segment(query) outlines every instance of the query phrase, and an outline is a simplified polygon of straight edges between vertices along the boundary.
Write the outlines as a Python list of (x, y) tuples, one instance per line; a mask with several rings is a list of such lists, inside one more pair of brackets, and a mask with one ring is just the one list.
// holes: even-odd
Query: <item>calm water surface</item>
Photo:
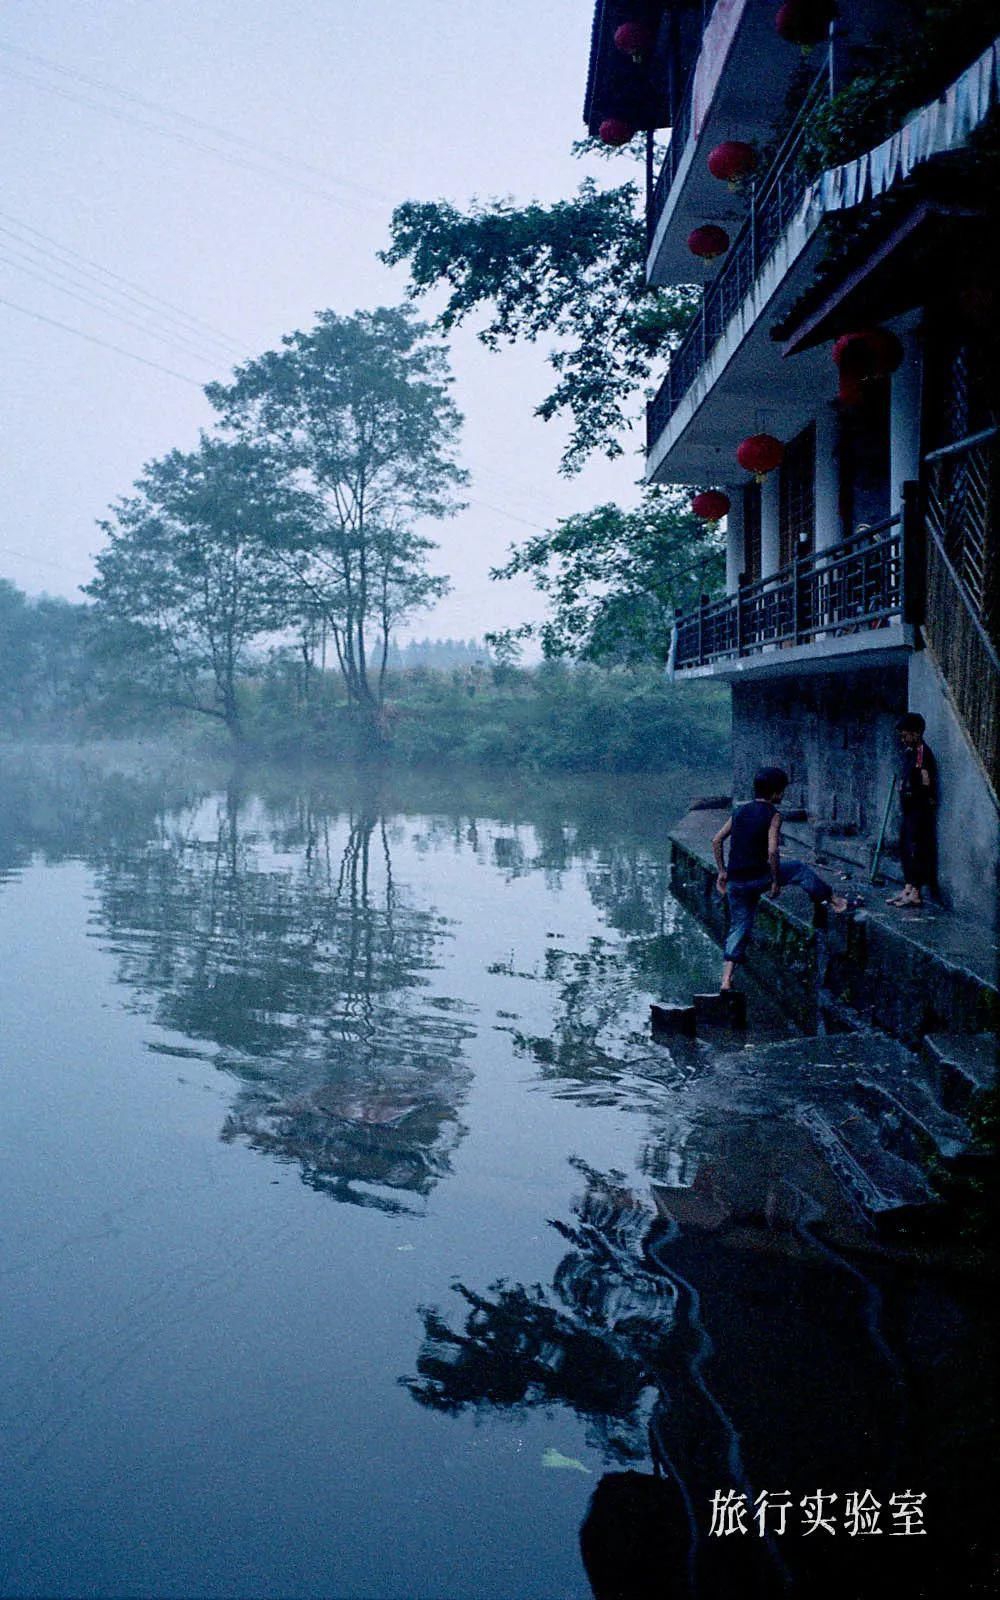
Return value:
[[(718, 950), (668, 893), (663, 844), (667, 825), (706, 781), (685, 773), (656, 784), (509, 785), (496, 780), (301, 781), (274, 771), (223, 777), (6, 756), (0, 786), (0, 969), (4, 1335), (1, 1594), (95, 1596), (589, 1597), (578, 1534), (594, 1488), (627, 1469), (674, 1491), (629, 1538), (662, 1543), (666, 1594), (683, 1593), (693, 1538), (708, 1535), (707, 1498), (715, 1487), (805, 1491), (849, 1483), (930, 1489), (903, 1477), (976, 1452), (977, 1312), (957, 1292), (899, 1273), (880, 1283), (810, 1230), (820, 1212), (850, 1245), (850, 1219), (787, 1118), (763, 1107), (743, 1041), (665, 1049), (647, 1038), (648, 1004), (717, 982)], [(791, 1032), (765, 995), (751, 994), (753, 1048), (781, 1056)], [(734, 1225), (721, 1243), (710, 1216), (723, 1190)], [(767, 1592), (784, 1593), (780, 1552), (771, 1541)], [(935, 1414), (915, 1445), (905, 1418)], [(743, 1075), (717, 1078), (724, 1057)]]

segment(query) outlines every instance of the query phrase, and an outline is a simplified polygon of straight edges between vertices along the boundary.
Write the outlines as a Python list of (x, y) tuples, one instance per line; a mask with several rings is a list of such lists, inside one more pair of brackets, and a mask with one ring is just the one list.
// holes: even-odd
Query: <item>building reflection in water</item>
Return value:
[[(805, 1146), (767, 1147), (767, 1133), (742, 1125), (721, 1141), (690, 1184), (654, 1186), (649, 1200), (615, 1176), (578, 1166), (585, 1183), (571, 1222), (552, 1222), (570, 1246), (546, 1288), (497, 1280), (483, 1293), (458, 1282), (455, 1317), (427, 1305), (415, 1374), (401, 1380), (420, 1404), (446, 1413), (565, 1406), (575, 1413), (607, 1465), (584, 1522), (580, 1546), (596, 1597), (776, 1595), (781, 1593), (876, 1595), (892, 1580), (928, 1596), (962, 1593), (985, 1557), (978, 1506), (990, 1456), (989, 1358), (982, 1347), (982, 1307), (955, 1285), (927, 1279), (913, 1263), (874, 1261), (845, 1246), (845, 1219), (831, 1214), (828, 1239), (822, 1199), (804, 1187), (812, 1160)], [(712, 1495), (730, 1489), (746, 1495), (750, 1509), (762, 1490), (799, 1499), (820, 1489), (839, 1495), (869, 1488), (885, 1508), (894, 1491), (925, 1492), (932, 1530), (926, 1539), (867, 1541), (766, 1534), (726, 1540), (710, 1535)]]

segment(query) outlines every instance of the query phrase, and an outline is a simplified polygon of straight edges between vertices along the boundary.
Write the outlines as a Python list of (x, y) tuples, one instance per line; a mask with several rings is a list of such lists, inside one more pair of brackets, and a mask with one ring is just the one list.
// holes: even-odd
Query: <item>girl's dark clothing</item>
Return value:
[(733, 814), (729, 845), (727, 875), (731, 882), (751, 881), (767, 875), (769, 871), (768, 852), (768, 838), (771, 822), (778, 809), (772, 804), (762, 800), (755, 800), (737, 808)]
[[(937, 788), (936, 761), (928, 745), (922, 743), (914, 748), (905, 750), (900, 785), (900, 802), (902, 815), (900, 833), (900, 858), (905, 882), (920, 890), (935, 880), (935, 811)], [(923, 781), (923, 772), (929, 775), (929, 784)]]
[[(929, 746), (923, 742), (915, 747), (904, 750), (900, 786), (900, 802), (903, 815), (926, 815), (932, 813), (936, 801), (937, 783), (937, 770), (935, 757)], [(929, 776), (929, 784), (923, 781), (924, 772)]]

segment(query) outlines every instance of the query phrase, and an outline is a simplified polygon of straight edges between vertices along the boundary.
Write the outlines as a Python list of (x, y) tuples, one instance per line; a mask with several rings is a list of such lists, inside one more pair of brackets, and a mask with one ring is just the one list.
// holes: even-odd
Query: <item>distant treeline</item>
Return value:
[[(340, 673), (322, 668), (316, 656), (281, 644), (259, 658), (238, 681), (242, 743), (249, 752), (285, 759), (359, 761), (375, 756), (410, 766), (460, 765), (541, 771), (655, 772), (690, 765), (708, 770), (725, 765), (729, 735), (728, 696), (715, 685), (673, 686), (660, 669), (606, 668), (550, 662), (526, 669), (495, 661), (475, 641), (421, 641), (397, 649), (388, 673), (381, 742), (373, 747), (370, 723), (348, 702)], [(7, 737), (92, 738), (173, 732), (186, 743), (223, 752), (231, 747), (224, 729), (187, 711), (166, 711), (127, 670), (127, 658), (117, 658), (107, 632), (96, 625), (92, 606), (47, 598), (32, 599), (0, 579), (0, 733)]]
[(476, 665), (491, 665), (493, 657), (487, 645), (474, 638), (465, 639), (412, 639), (402, 646), (394, 638), (389, 647), (388, 664), (390, 670), (405, 671), (421, 667), (442, 671)]

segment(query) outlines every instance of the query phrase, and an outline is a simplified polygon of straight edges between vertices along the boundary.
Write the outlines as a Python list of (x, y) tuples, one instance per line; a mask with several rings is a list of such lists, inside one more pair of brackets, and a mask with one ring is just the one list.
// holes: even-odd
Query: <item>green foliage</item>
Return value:
[(707, 529), (686, 507), (686, 496), (672, 489), (650, 488), (637, 509), (627, 512), (610, 503), (560, 521), (554, 532), (537, 535), (514, 550), (505, 566), (492, 574), (503, 579), (526, 574), (552, 605), (551, 617), (538, 630), (546, 657), (570, 656), (593, 662), (631, 664), (667, 659), (675, 606), (710, 588), (722, 577), (723, 543), (717, 531)]
[[(390, 677), (386, 708), (387, 752), (392, 762), (414, 767), (463, 766), (534, 772), (659, 772), (687, 766), (722, 775), (730, 742), (728, 694), (716, 684), (672, 685), (658, 669), (603, 669), (552, 662), (533, 670), (472, 667), (448, 673), (420, 670)], [(369, 726), (336, 691), (334, 677), (328, 674), (317, 683), (307, 706), (289, 660), (272, 662), (260, 680), (247, 688), (246, 740), (264, 753), (291, 756), (303, 753), (346, 761), (386, 751), (373, 745)]]
[[(226, 427), (268, 453), (284, 481), (294, 482), (307, 507), (306, 514), (286, 524), (273, 544), (307, 639), (312, 641), (318, 621), (327, 627), (351, 702), (376, 719), (380, 716), (391, 630), (413, 612), (447, 592), (447, 580), (428, 574), (425, 560), (433, 545), (412, 531), (415, 518), (448, 516), (460, 508), (454, 492), (467, 478), (454, 459), (461, 419), (448, 393), (451, 382), (445, 349), (406, 308), (382, 308), (345, 317), (323, 311), (314, 329), (285, 336), (280, 351), (270, 351), (236, 369), (232, 385), (211, 384), (206, 392)], [(381, 660), (373, 679), (368, 662), (377, 641)]]
[(891, 37), (884, 37), (864, 55), (859, 72), (849, 85), (830, 100), (820, 103), (808, 117), (799, 160), (809, 176), (852, 159), (881, 142), (899, 127), (906, 115), (936, 98), (990, 43), (1000, 29), (1000, 8), (991, 0), (911, 0), (909, 27), (901, 20)]
[(255, 446), (203, 437), (197, 452), (175, 452), (147, 466), (136, 485), (137, 494), (118, 503), (111, 520), (101, 524), (109, 542), (97, 558), (98, 576), (84, 591), (93, 598), (107, 660), (118, 658), (120, 670), (144, 690), (151, 701), (220, 718), (234, 734), (239, 728), (238, 680), (251, 669), (249, 649), (261, 636), (284, 625), (289, 601), (286, 578), (271, 552), (305, 513), (301, 497), (287, 483), (270, 455)]
[(10, 582), (0, 579), (0, 727), (7, 733), (78, 727), (96, 691), (91, 651), (93, 629), (87, 607), (48, 597), (30, 600)]
[(558, 381), (535, 412), (545, 420), (567, 412), (573, 425), (563, 470), (572, 473), (597, 449), (612, 458), (623, 454), (621, 435), (634, 411), (636, 397), (650, 376), (653, 361), (675, 345), (694, 312), (700, 292), (692, 286), (662, 291), (645, 284), (645, 231), (637, 185), (630, 183), (606, 190), (587, 179), (572, 198), (547, 207), (534, 202), (520, 207), (507, 200), (472, 205), (466, 213), (445, 202), (406, 202), (395, 209), (391, 225), (392, 243), (380, 258), (390, 265), (408, 262), (414, 298), (441, 287), (448, 297), (437, 323), (447, 331), (480, 310), (489, 317), (478, 336), (490, 350), (520, 340), (550, 342), (549, 360)]

